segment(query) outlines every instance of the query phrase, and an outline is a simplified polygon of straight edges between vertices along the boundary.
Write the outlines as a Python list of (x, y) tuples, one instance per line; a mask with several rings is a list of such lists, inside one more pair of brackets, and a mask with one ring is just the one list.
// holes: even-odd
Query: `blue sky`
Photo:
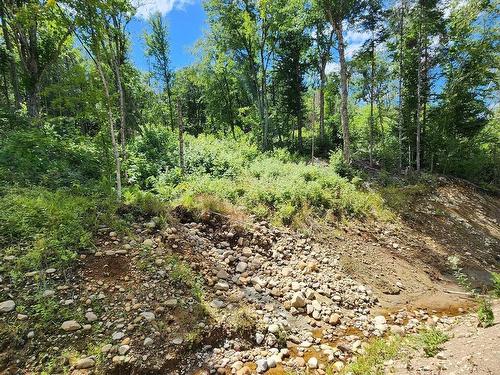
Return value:
[[(146, 30), (148, 30), (147, 17), (153, 12), (160, 12), (167, 21), (169, 27), (172, 67), (174, 70), (188, 65), (193, 62), (194, 58), (189, 50), (199, 38), (202, 37), (204, 28), (206, 28), (205, 15), (202, 4), (202, 0), (133, 0), (137, 8), (137, 14), (129, 24), (128, 30), (130, 34), (131, 42), (131, 49), (130, 56), (132, 60), (139, 69), (143, 71), (149, 71), (148, 62), (144, 54), (144, 40), (143, 36)], [(346, 31), (345, 39), (347, 43), (346, 56), (349, 60), (368, 37), (367, 33), (361, 32), (349, 26)], [(330, 61), (327, 67), (327, 71), (338, 71), (338, 63), (335, 61)]]
[(138, 7), (137, 14), (128, 26), (131, 40), (131, 48), (130, 57), (137, 67), (143, 71), (148, 71), (148, 61), (144, 54), (145, 48), (143, 35), (148, 30), (147, 17), (150, 12), (159, 11), (167, 21), (169, 27), (172, 67), (176, 69), (189, 65), (194, 59), (189, 50), (198, 39), (202, 36), (205, 25), (205, 15), (202, 4), (202, 0), (140, 0), (141, 6)]

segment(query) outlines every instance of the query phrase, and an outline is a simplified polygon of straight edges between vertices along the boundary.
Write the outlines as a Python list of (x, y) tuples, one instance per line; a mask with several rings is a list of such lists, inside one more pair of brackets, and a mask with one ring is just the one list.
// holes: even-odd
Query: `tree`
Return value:
[[(122, 193), (121, 168), (122, 163), (115, 132), (114, 118), (113, 109), (115, 109), (109, 83), (108, 72), (104, 63), (107, 62), (109, 71), (111, 71), (116, 80), (118, 90), (122, 91), (121, 80), (121, 75), (119, 71), (120, 45), (122, 36), (118, 36), (115, 34), (122, 32), (122, 28), (116, 28), (118, 24), (116, 20), (113, 23), (109, 21), (121, 13), (125, 13), (130, 10), (129, 5), (126, 1), (116, 1), (111, 4), (111, 8), (104, 0), (96, 0), (95, 3), (75, 3), (78, 19), (77, 37), (93, 61), (97, 70), (103, 86), (105, 97), (105, 106), (107, 110), (108, 122), (115, 164), (116, 186), (117, 200), (121, 200)], [(124, 149), (124, 102), (123, 97), (120, 93), (120, 100), (119, 104), (122, 129), (121, 133), (123, 141), (122, 146)]]
[(168, 38), (168, 28), (159, 13), (155, 13), (150, 17), (149, 22), (151, 29), (151, 33), (145, 35), (146, 47), (146, 55), (153, 59), (152, 72), (155, 77), (163, 84), (163, 93), (167, 95), (169, 116), (171, 129), (173, 130), (175, 126), (173, 117), (174, 113), (172, 98), (172, 70), (170, 66), (170, 48)]
[(348, 104), (348, 76), (345, 52), (346, 45), (344, 39), (344, 32), (343, 27), (344, 22), (352, 22), (355, 15), (359, 14), (362, 3), (352, 0), (320, 0), (319, 2), (325, 14), (326, 18), (335, 32), (337, 39), (337, 46), (340, 68), (341, 90), (341, 121), (343, 136), (343, 153), (344, 159), (347, 163), (351, 162), (349, 127)]
[(334, 30), (328, 23), (324, 16), (324, 13), (320, 6), (320, 2), (315, 0), (312, 4), (312, 9), (311, 14), (313, 19), (312, 22), (312, 26), (314, 29), (314, 37), (313, 37), (316, 50), (314, 54), (316, 58), (316, 65), (320, 79), (319, 90), (319, 136), (321, 141), (324, 141), (325, 135), (325, 89), (327, 76), (326, 73), (326, 67), (331, 58), (331, 51), (334, 40)]
[(304, 34), (303, 30), (299, 29), (286, 31), (280, 35), (280, 41), (277, 50), (277, 59), (274, 78), (279, 82), (278, 85), (281, 95), (281, 109), (285, 111), (287, 115), (295, 117), (296, 121), (298, 148), (301, 153), (303, 150), (303, 139), (302, 132), (304, 116), (304, 106), (302, 96), (306, 89), (304, 82), (304, 76), (307, 66), (304, 56), (308, 48), (308, 40)]
[(361, 55), (363, 58), (363, 55), (368, 58), (370, 67), (368, 74), (365, 74), (369, 88), (368, 92), (369, 92), (370, 113), (369, 120), (369, 160), (370, 166), (373, 166), (374, 132), (375, 117), (374, 116), (374, 108), (376, 100), (376, 48), (377, 44), (383, 40), (384, 14), (382, 7), (382, 2), (379, 0), (368, 0), (361, 19), (361, 25), (362, 29), (369, 32), (369, 38), (365, 41)]
[[(19, 82), (16, 65), (13, 46), (11, 41), (10, 32), (7, 25), (6, 13), (7, 2), (3, 2), (0, 5), (0, 14), (2, 30), (3, 37), (5, 44), (6, 52), (5, 57), (2, 61), (8, 61), (8, 65), (11, 83), (14, 95), (14, 100), (15, 108), (19, 110), (21, 102), (21, 97), (19, 87)], [(5, 87), (8, 92), (7, 85), (5, 86)]]
[(277, 41), (281, 26), (300, 1), (286, 1), (282, 0), (272, 1), (241, 0), (229, 2), (218, 0), (210, 0), (204, 3), (211, 32), (218, 36), (217, 40), (226, 51), (231, 53), (235, 61), (242, 64), (246, 85), (256, 107), (260, 118), (260, 134), (262, 141), (262, 148), (267, 150), (270, 146), (270, 121), (268, 92), (269, 80), (269, 71), (272, 65)]
[(52, 1), (29, 0), (22, 2), (18, 2), (11, 0), (5, 0), (4, 4), (5, 18), (13, 37), (21, 64), (25, 89), (28, 112), (31, 117), (38, 117), (40, 109), (40, 92), (42, 76), (49, 65), (57, 59), (74, 28), (74, 22), (63, 19), (59, 7)]

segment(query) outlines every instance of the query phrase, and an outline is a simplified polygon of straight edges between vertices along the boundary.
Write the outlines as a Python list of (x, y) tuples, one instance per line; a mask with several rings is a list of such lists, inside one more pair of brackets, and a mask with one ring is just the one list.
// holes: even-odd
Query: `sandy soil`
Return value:
[(442, 351), (433, 358), (427, 358), (421, 353), (414, 353), (413, 358), (399, 362), (389, 371), (399, 375), (409, 374), (450, 375), (464, 375), (468, 374), (483, 375), (495, 375), (500, 374), (500, 301), (496, 301), (493, 308), (496, 319), (494, 326), (486, 328), (477, 327), (477, 317), (473, 314), (462, 317), (460, 323), (453, 327), (449, 333), (452, 338), (442, 345)]

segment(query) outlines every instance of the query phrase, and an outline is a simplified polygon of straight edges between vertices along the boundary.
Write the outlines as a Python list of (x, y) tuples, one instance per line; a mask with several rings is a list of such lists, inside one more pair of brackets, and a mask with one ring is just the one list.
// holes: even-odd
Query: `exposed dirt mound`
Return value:
[(431, 189), (431, 193), (421, 194), (411, 198), (400, 221), (394, 224), (366, 223), (354, 223), (344, 227), (344, 232), (332, 240), (342, 254), (342, 263), (346, 269), (362, 282), (373, 287), (385, 307), (392, 309), (406, 306), (416, 308), (426, 307), (435, 310), (451, 313), (469, 305), (466, 296), (449, 292), (461, 291), (451, 273), (448, 257), (453, 255), (459, 257), (466, 272), (476, 287), (487, 288), (490, 282), (490, 271), (498, 272), (500, 268), (500, 198), (484, 192), (471, 184), (440, 179), (437, 185)]

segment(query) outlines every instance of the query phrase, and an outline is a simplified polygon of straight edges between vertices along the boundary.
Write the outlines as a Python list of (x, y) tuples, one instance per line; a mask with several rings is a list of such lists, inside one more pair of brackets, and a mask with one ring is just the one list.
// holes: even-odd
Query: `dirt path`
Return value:
[(427, 358), (420, 353), (405, 361), (400, 361), (392, 368), (393, 373), (401, 375), (408, 374), (419, 374), (423, 373), (431, 375), (463, 375), (467, 374), (484, 375), (495, 375), (500, 374), (500, 301), (497, 301), (493, 307), (495, 318), (495, 322), (494, 326), (484, 329), (477, 326), (477, 317), (473, 314), (462, 317), (459, 323), (452, 328), (449, 333), (451, 339), (442, 345), (442, 351), (433, 358)]

